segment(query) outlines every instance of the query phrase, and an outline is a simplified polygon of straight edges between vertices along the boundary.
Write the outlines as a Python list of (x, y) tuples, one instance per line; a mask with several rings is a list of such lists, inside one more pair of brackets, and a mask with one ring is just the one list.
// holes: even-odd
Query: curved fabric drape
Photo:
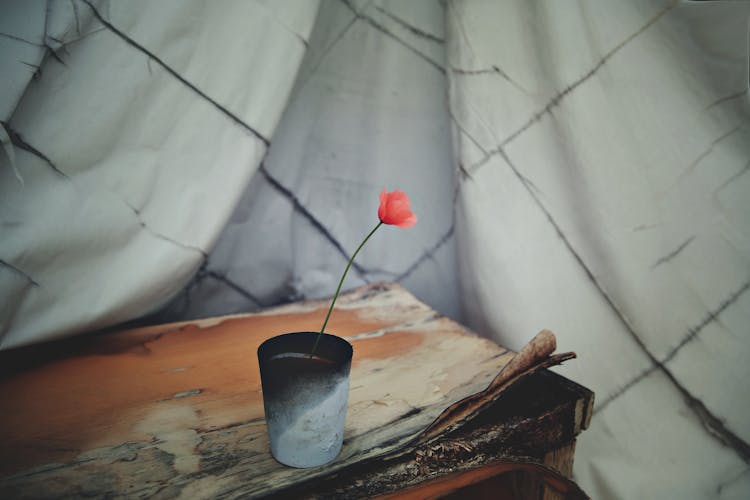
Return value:
[(746, 498), (750, 493), (750, 401), (744, 396), (750, 340), (750, 104), (748, 100), (748, 4), (743, 2), (604, 1), (548, 2), (463, 0), (443, 2), (364, 0), (218, 2), (75, 2), (27, 2), (2, 17), (4, 156), (0, 154), (0, 303), (1, 347), (6, 348), (108, 326), (158, 310), (150, 322), (247, 311), (289, 300), (331, 295), (348, 256), (376, 221), (377, 195), (382, 188), (406, 190), (421, 221), (412, 230), (381, 229), (359, 256), (345, 288), (379, 280), (397, 280), (436, 309), (509, 346), (517, 349), (542, 327), (556, 331), (559, 346), (580, 356), (559, 371), (595, 390), (597, 399), (592, 426), (578, 439), (575, 478), (593, 498)]
[[(4, 5), (3, 11), (23, 10), (22, 14), (7, 17), (3, 42), (4, 66), (13, 58), (16, 73), (35, 74), (12, 115), (4, 118), (8, 154), (2, 158), (0, 192), (3, 237), (0, 249), (0, 288), (3, 292), (0, 346), (6, 348), (110, 325), (153, 311), (181, 289), (204, 260), (265, 153), (294, 82), (318, 4), (311, 2), (100, 2), (75, 1)], [(50, 47), (42, 62), (23, 60), (27, 47)], [(36, 19), (28, 11), (38, 6), (42, 21), (12, 24), (11, 19)], [(14, 94), (3, 95), (11, 111)]]
[[(383, 188), (407, 191), (420, 222), (408, 230), (386, 227), (380, 230), (360, 253), (347, 279), (346, 288), (381, 280), (397, 281), (444, 313), (460, 319), (453, 227), (453, 201), (455, 193), (449, 119), (445, 99), (443, 9), (435, 2), (407, 2), (394, 13), (373, 3), (363, 10), (357, 5), (339, 2), (323, 2), (293, 93), (265, 160), (203, 268), (189, 288), (159, 317), (166, 319), (233, 312), (290, 300), (331, 296), (349, 257), (377, 221), (378, 195)], [(412, 22), (425, 29), (410, 28)]]
[(462, 288), (471, 322), (510, 346), (520, 346), (526, 333), (550, 326), (558, 335), (560, 344), (575, 349), (581, 358), (560, 371), (593, 387), (598, 397), (592, 427), (579, 441), (575, 474), (594, 498), (739, 498), (749, 493), (750, 400), (736, 397), (746, 391), (750, 289), (750, 175), (750, 130), (748, 126), (748, 5), (735, 3), (617, 2), (451, 2), (448, 17), (448, 56), (451, 106), (463, 176), (457, 225)]

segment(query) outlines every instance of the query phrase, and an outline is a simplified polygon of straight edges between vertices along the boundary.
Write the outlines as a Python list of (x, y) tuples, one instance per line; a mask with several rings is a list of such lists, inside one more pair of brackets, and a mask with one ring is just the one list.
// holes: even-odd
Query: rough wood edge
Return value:
[[(530, 457), (509, 459), (446, 475), (434, 480), (425, 482), (398, 492), (375, 497), (376, 500), (390, 500), (397, 499), (404, 500), (437, 499), (468, 486), (505, 474), (524, 473), (545, 486), (544, 500), (569, 499), (589, 499), (587, 495), (576, 483), (553, 468)], [(527, 498), (526, 490), (520, 492)]]
[[(565, 498), (589, 498), (578, 486), (558, 470), (556, 460), (549, 447), (538, 459), (515, 454), (519, 449), (511, 444), (509, 449), (502, 448), (513, 440), (510, 436), (523, 439), (540, 426), (536, 419), (528, 418), (521, 425), (499, 421), (482, 422), (479, 417), (489, 413), (500, 399), (519, 383), (536, 374), (551, 376), (577, 397), (561, 405), (551, 407), (544, 416), (548, 425), (553, 424), (552, 452), (564, 443), (570, 443), (588, 421), (593, 393), (559, 375), (539, 371), (575, 357), (574, 353), (549, 355), (554, 347), (554, 335), (544, 330), (539, 343), (533, 341), (514, 358), (510, 369), (504, 368), (487, 388), (450, 406), (424, 431), (398, 448), (338, 471), (330, 476), (318, 478), (314, 484), (308, 483), (272, 493), (273, 497), (288, 498), (304, 497), (309, 498), (358, 498), (391, 494), (403, 487), (416, 488), (437, 479), (442, 475), (457, 472), (470, 472), (487, 464), (532, 464), (527, 471), (535, 468), (544, 459), (550, 460), (549, 464), (542, 463), (547, 475), (541, 478), (546, 485), (551, 477), (563, 481), (551, 489), (541, 486), (538, 476), (530, 477), (529, 482), (538, 494), (535, 498), (542, 498), (542, 494), (554, 495), (561, 492), (566, 494)], [(572, 453), (574, 447), (559, 453)], [(563, 488), (568, 482), (572, 484), (571, 489)], [(566, 459), (572, 464), (572, 455)]]
[(575, 353), (565, 353), (557, 355), (551, 355), (556, 345), (555, 336), (548, 330), (542, 330), (508, 363), (484, 390), (469, 396), (453, 404), (441, 413), (434, 422), (424, 430), (416, 440), (420, 443), (432, 441), (442, 435), (452, 432), (481, 413), (482, 409), (490, 405), (495, 401), (508, 389), (521, 380), (538, 371), (576, 357)]
[[(478, 415), (482, 413), (516, 384), (545, 368), (575, 357), (573, 353), (550, 355), (555, 346), (554, 336), (548, 331), (543, 331), (524, 348), (493, 380), (486, 389), (457, 403), (466, 402), (459, 413), (450, 412), (454, 405), (445, 410), (426, 430), (413, 441), (407, 441), (400, 448), (372, 458), (376, 460), (386, 460), (392, 463), (399, 462), (405, 467), (404, 463), (414, 465), (419, 461), (415, 459), (420, 449), (424, 450), (434, 446), (438, 449), (448, 449), (452, 446), (461, 447), (461, 440), (449, 438), (449, 434), (454, 435), (461, 430)], [(575, 423), (573, 432), (577, 433), (589, 423), (593, 398), (589, 398), (586, 402), (575, 400)], [(463, 466), (468, 470), (478, 467), (481, 462), (472, 462), (464, 457)], [(503, 457), (502, 462), (512, 462), (519, 457)], [(347, 470), (340, 470), (333, 475), (346, 474)], [(413, 460), (409, 461), (408, 454), (413, 454)]]

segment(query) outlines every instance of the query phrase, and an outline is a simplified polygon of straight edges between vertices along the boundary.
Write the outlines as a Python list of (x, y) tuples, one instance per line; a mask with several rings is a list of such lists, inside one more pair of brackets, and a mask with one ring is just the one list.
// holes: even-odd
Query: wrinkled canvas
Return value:
[(330, 295), (350, 254), (375, 223), (380, 189), (407, 191), (420, 222), (412, 229), (382, 228), (359, 256), (344, 288), (380, 280), (398, 281), (436, 309), (511, 348), (519, 348), (543, 327), (555, 331), (561, 350), (577, 350), (579, 357), (558, 371), (597, 392), (592, 426), (578, 440), (574, 477), (593, 498), (747, 498), (750, 493), (750, 400), (745, 396), (750, 346), (750, 139), (748, 89), (748, 4), (744, 2), (594, 1), (559, 2), (421, 1), (92, 2), (76, 1), (5, 4), (0, 18), (1, 118), (0, 191), (0, 347), (9, 348), (141, 319), (163, 321), (246, 311), (291, 300)]

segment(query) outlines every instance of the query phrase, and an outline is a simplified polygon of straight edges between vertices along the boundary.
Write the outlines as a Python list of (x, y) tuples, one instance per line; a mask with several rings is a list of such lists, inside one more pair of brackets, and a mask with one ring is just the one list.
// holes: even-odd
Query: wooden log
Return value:
[(575, 357), (575, 353), (566, 353), (561, 355), (551, 356), (557, 346), (554, 335), (549, 330), (544, 330), (538, 334), (516, 355), (504, 366), (500, 372), (484, 390), (455, 403), (445, 410), (419, 437), (420, 442), (428, 442), (453, 431), (479, 415), (484, 407), (491, 404), (501, 396), (504, 391), (523, 378), (540, 370)]
[[(378, 284), (361, 288), (340, 298), (328, 330), (349, 339), (355, 349), (344, 450), (334, 463), (313, 469), (292, 469), (276, 463), (269, 453), (262, 406), (256, 351), (262, 340), (284, 332), (317, 330), (325, 314), (328, 302), (297, 303), (259, 313), (130, 330), (0, 353), (0, 390), (5, 401), (0, 417), (0, 498), (36, 498), (138, 496), (157, 498), (223, 498), (276, 496), (363, 497), (391, 493), (457, 472), (464, 472), (499, 463), (527, 463), (544, 467), (544, 455), (571, 442), (589, 420), (592, 396), (589, 391), (541, 368), (559, 358), (532, 355), (534, 363), (521, 363), (513, 353), (435, 313), (396, 284)], [(467, 397), (472, 401), (472, 411), (455, 414), (442, 412)]]
[[(591, 396), (583, 387), (576, 397), (565, 390), (569, 382), (550, 372), (541, 372), (524, 379), (510, 389), (496, 402), (482, 409), (481, 414), (459, 429), (426, 443), (416, 436), (414, 440), (391, 452), (350, 466), (346, 470), (275, 490), (277, 498), (367, 498), (400, 491), (404, 489), (419, 491), (420, 485), (437, 482), (447, 488), (457, 486), (441, 481), (443, 477), (459, 472), (468, 472), (488, 466), (497, 466), (505, 472), (521, 473), (524, 480), (514, 485), (517, 498), (541, 498), (548, 492), (561, 492), (564, 498), (587, 498), (583, 492), (553, 466), (562, 462), (572, 462), (573, 441), (581, 424), (575, 420), (581, 413), (576, 409), (582, 401), (587, 407)], [(458, 487), (462, 480), (459, 476)]]
[[(512, 461), (505, 461), (444, 475), (434, 480), (421, 483), (416, 486), (394, 493), (378, 497), (379, 499), (422, 500), (451, 497), (456, 498), (486, 498), (497, 499), (500, 492), (495, 488), (501, 488), (507, 498), (532, 498), (518, 489), (513, 489), (503, 480), (499, 485), (497, 479), (501, 476), (521, 473), (538, 477), (547, 482), (553, 490), (549, 490), (549, 494), (561, 498), (588, 498), (574, 482), (560, 475), (559, 471), (531, 460), (518, 462)], [(480, 483), (491, 484), (493, 489), (476, 489)]]

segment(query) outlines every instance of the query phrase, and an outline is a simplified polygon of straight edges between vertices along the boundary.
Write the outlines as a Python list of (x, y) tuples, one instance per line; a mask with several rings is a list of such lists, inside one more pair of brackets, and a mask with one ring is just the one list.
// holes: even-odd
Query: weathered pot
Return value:
[(314, 356), (309, 356), (318, 332), (298, 332), (276, 336), (265, 341), (258, 349), (258, 353), (265, 413), (272, 455), (279, 462), (289, 466), (303, 468), (322, 465), (336, 459), (342, 447), (349, 388), (349, 376), (353, 351), (351, 344), (339, 337), (327, 334), (322, 335)]

